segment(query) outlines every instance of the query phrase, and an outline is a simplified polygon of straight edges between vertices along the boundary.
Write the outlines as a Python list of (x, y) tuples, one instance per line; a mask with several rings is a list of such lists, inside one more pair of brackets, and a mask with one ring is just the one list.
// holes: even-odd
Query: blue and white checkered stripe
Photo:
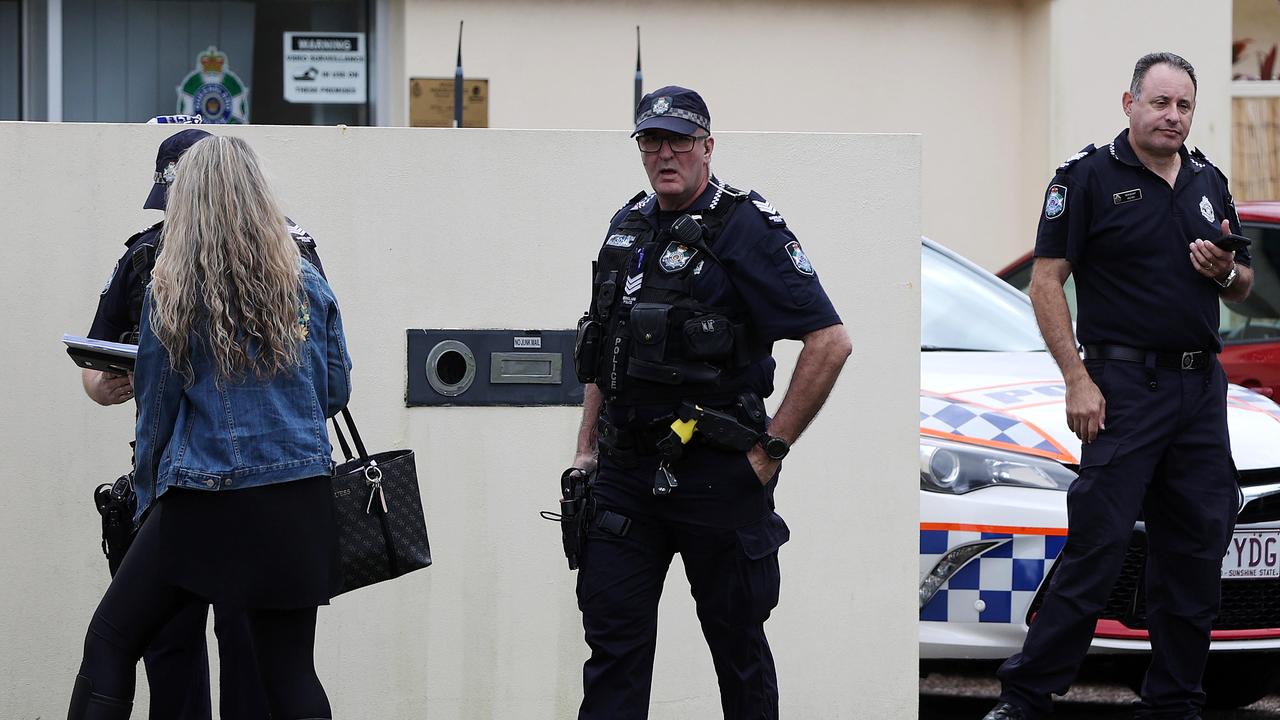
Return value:
[(951, 577), (920, 612), (919, 619), (923, 621), (1008, 623), (1014, 622), (1015, 611), (1020, 622), (1050, 567), (1061, 551), (1067, 537), (1059, 535), (1010, 534), (955, 530), (922, 530), (920, 534), (921, 577), (925, 576), (951, 548), (981, 540), (999, 539), (1006, 541), (972, 560)]
[(921, 393), (920, 398), (920, 426), (922, 431), (1007, 445), (1013, 448), (1026, 448), (1057, 456), (1063, 452), (1043, 434), (1016, 417), (946, 397)]

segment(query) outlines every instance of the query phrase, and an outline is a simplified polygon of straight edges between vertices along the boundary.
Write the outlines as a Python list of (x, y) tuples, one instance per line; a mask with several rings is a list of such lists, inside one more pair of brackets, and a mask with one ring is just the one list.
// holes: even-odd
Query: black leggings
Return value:
[[(160, 568), (175, 560), (159, 542), (153, 522), (144, 524), (94, 614), (86, 636), (80, 673), (91, 681), (94, 693), (129, 701), (134, 695), (136, 666), (145, 649), (166, 622), (190, 606), (210, 601), (165, 581)], [(294, 720), (331, 717), (331, 711), (326, 694), (316, 674), (313, 657), (317, 608), (297, 609), (250, 609), (248, 613), (253, 643), (273, 720)]]

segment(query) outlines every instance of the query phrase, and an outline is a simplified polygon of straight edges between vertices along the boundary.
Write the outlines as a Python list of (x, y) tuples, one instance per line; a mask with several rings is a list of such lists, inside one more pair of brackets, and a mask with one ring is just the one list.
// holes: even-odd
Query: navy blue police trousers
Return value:
[(631, 522), (624, 536), (600, 525), (607, 507), (600, 507), (589, 532), (578, 577), (577, 594), (591, 656), (584, 666), (584, 697), (578, 716), (580, 720), (626, 720), (647, 718), (656, 646), (658, 607), (665, 577), (675, 552), (680, 554), (701, 625), (717, 673), (724, 718), (778, 718), (775, 664), (762, 626), (778, 602), (780, 584), (778, 548), (787, 537), (786, 524), (774, 513), (750, 525), (735, 529), (712, 527), (626, 512)]
[(1115, 360), (1086, 360), (1086, 367), (1105, 398), (1105, 430), (1082, 448), (1079, 476), (1068, 490), (1068, 539), (1055, 567), (1042, 607), (1033, 619), (1021, 652), (1008, 659), (997, 672), (1003, 686), (1001, 700), (1022, 706), (1036, 716), (1051, 712), (1051, 694), (1065, 694), (1074, 679), (1092, 641), (1097, 621), (1118, 576), (1137, 520), (1144, 520), (1148, 543), (1145, 589), (1152, 654), (1136, 716), (1140, 718), (1197, 718), (1205, 697), (1201, 685), (1213, 623), (1220, 607), (1221, 565), (1239, 508), (1238, 486), (1230, 452), (1226, 414), (1226, 377), (1216, 360), (1201, 370), (1180, 370)]

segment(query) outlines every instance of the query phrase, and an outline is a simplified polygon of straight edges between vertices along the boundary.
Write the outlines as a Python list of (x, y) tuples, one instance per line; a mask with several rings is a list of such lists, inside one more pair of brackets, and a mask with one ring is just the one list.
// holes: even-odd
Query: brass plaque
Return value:
[[(454, 118), (454, 78), (410, 78), (410, 127), (452, 127)], [(463, 79), (463, 127), (488, 127), (488, 79)]]

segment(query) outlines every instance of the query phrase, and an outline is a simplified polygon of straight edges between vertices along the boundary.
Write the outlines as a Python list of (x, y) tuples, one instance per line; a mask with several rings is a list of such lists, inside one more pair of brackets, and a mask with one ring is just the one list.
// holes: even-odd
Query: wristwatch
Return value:
[(1232, 266), (1225, 280), (1220, 281), (1215, 278), (1213, 280), (1224, 289), (1230, 287), (1237, 278), (1237, 268), (1235, 263), (1233, 262)]
[(758, 443), (764, 451), (767, 457), (775, 461), (779, 461), (785, 458), (791, 449), (789, 443), (782, 438), (765, 433), (761, 435)]

